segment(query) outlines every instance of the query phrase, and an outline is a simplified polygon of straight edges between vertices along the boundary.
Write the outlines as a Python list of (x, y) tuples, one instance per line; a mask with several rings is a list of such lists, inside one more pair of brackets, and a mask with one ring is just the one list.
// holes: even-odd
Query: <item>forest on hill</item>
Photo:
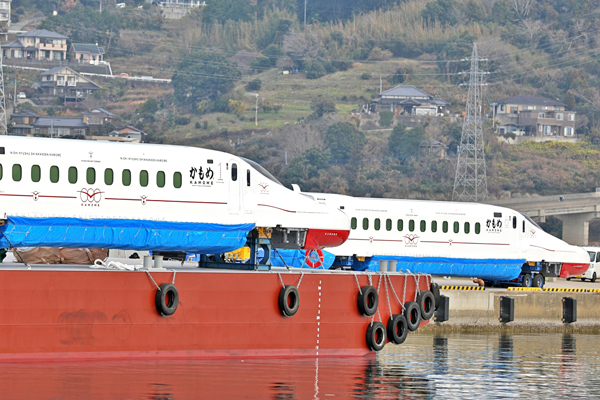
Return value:
[[(364, 130), (359, 108), (377, 96), (380, 86), (387, 89), (399, 84), (411, 84), (450, 102), (451, 114), (460, 114), (465, 108), (468, 63), (464, 61), (471, 53), (476, 41), (482, 61), (479, 66), (486, 72), (485, 109), (488, 113), (490, 102), (516, 95), (544, 96), (564, 103), (577, 113), (576, 133), (582, 136), (580, 143), (527, 143), (516, 146), (497, 141), (489, 122), (485, 125), (488, 189), (492, 197), (593, 191), (600, 183), (597, 171), (600, 160), (600, 0), (276, 0), (219, 0), (193, 10), (187, 17), (173, 22), (162, 18), (160, 8), (140, 0), (125, 0), (127, 11), (107, 7), (99, 14), (97, 0), (13, 0), (13, 8), (22, 15), (37, 10), (59, 13), (43, 21), (39, 27), (69, 35), (72, 41), (98, 42), (107, 47), (107, 60), (132, 70), (145, 62), (149, 75), (173, 78), (173, 91), (138, 101), (136, 111), (121, 111), (121, 122), (135, 124), (150, 134), (151, 141), (210, 147), (242, 155), (264, 164), (285, 184), (298, 183), (305, 190), (329, 191), (362, 196), (450, 199), (454, 180), (456, 144), (460, 143), (461, 119), (429, 119), (411, 130), (396, 121), (382, 130)], [(418, 142), (434, 139), (448, 146), (448, 157), (419, 157)], [(106, 101), (119, 102), (131, 87), (107, 88)], [(259, 128), (254, 127), (255, 110), (258, 114)], [(256, 101), (248, 92), (260, 95)], [(287, 77), (280, 71), (292, 71)]]

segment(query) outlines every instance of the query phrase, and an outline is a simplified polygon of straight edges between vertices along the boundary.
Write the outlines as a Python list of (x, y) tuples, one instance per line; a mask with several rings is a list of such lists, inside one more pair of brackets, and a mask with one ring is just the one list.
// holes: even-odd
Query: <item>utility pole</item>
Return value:
[(255, 126), (258, 126), (257, 119), (258, 101), (259, 94), (253, 93), (244, 93), (249, 96), (253, 96), (256, 98), (255, 115)]
[(462, 130), (461, 141), (458, 151), (458, 156), (452, 201), (478, 201), (485, 200), (488, 194), (487, 187), (486, 166), (484, 152), (483, 123), (483, 101), (482, 90), (484, 73), (479, 70), (478, 62), (487, 60), (479, 58), (475, 42), (471, 58), (466, 60), (471, 61), (470, 76), (466, 112)]
[(304, 0), (304, 30), (306, 27), (306, 16), (307, 10), (306, 12), (307, 8), (307, 0)]
[(0, 135), (7, 135), (8, 133), (7, 125), (6, 106), (5, 90), (3, 64), (3, 55), (0, 49)]

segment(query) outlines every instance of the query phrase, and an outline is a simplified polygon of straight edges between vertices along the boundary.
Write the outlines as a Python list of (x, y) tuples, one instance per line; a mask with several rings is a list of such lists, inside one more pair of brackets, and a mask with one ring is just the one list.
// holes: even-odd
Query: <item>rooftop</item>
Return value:
[(38, 37), (43, 38), (64, 39), (68, 39), (69, 37), (58, 33), (49, 31), (44, 29), (39, 29), (31, 31), (25, 33), (21, 33), (16, 35), (18, 37)]
[(39, 117), (33, 124), (33, 126), (38, 127), (57, 127), (80, 128), (85, 128), (88, 126), (83, 123), (83, 118), (75, 117)]
[(76, 52), (94, 54), (100, 55), (105, 54), (103, 47), (100, 47), (96, 44), (77, 43), (73, 43), (72, 46), (74, 51)]
[(423, 97), (432, 98), (432, 96), (425, 92), (419, 89), (412, 85), (400, 85), (386, 91), (380, 93), (380, 96), (392, 96), (409, 97), (407, 98), (414, 97)]
[(514, 96), (509, 98), (503, 99), (496, 102), (498, 104), (514, 104), (531, 105), (554, 106), (566, 106), (566, 104), (553, 100), (544, 97), (528, 96)]

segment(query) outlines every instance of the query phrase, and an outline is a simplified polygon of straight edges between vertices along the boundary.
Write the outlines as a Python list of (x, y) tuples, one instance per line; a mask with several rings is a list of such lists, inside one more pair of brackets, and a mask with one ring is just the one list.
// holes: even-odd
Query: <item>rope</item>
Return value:
[[(383, 275), (379, 274), (379, 279), (378, 281), (377, 292), (379, 298), (380, 286), (382, 278), (382, 276)], [(377, 309), (377, 313), (379, 317), (380, 322), (383, 322), (379, 311), (379, 306)]]
[[(391, 277), (388, 275), (387, 277), (389, 281), (390, 285), (390, 286), (395, 297), (402, 308), (401, 313), (404, 313), (404, 308), (405, 310), (404, 303), (399, 300), (397, 293), (396, 293), (391, 280)], [(406, 277), (405, 278), (406, 280)]]
[(107, 263), (100, 259), (96, 259), (93, 265), (90, 266), (91, 269), (104, 269), (119, 270), (136, 271), (144, 267), (141, 265), (130, 265), (115, 261), (111, 261)]
[(391, 305), (389, 297), (389, 292), (387, 280), (386, 277), (389, 275), (384, 275), (384, 289), (385, 289), (388, 306), (390, 318), (391, 318), (393, 314), (392, 315)]
[(158, 291), (162, 291), (161, 290), (160, 288), (152, 277), (149, 271), (147, 270), (145, 270), (146, 273), (152, 282), (158, 290)]
[(357, 276), (356, 272), (355, 274), (353, 274), (354, 276), (358, 287), (359, 293), (360, 294), (362, 295), (361, 287), (360, 286)]
[(416, 285), (415, 296), (415, 300), (413, 301), (417, 301), (418, 296), (420, 292), (419, 284), (420, 282), (420, 274), (416, 274), (412, 276), (415, 278)]
[(300, 285), (304, 275), (304, 272), (301, 272), (301, 275), (297, 285), (297, 289), (299, 289)]
[(176, 272), (177, 271), (173, 270), (173, 276), (172, 283), (174, 286), (175, 280)]
[(274, 247), (272, 243), (272, 239), (270, 239), (271, 245), (272, 248), (279, 257), (283, 263), (285, 267), (289, 270), (290, 270), (290, 268), (285, 261), (281, 255), (278, 251), (276, 247)]
[(279, 278), (283, 288), (285, 288), (285, 285), (283, 281), (280, 273), (277, 274)]

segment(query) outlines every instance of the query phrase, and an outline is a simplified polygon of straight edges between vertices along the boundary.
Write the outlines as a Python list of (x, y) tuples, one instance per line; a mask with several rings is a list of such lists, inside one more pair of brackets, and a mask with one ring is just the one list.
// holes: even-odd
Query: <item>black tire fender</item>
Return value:
[(438, 307), (439, 309), (441, 295), (440, 292), (440, 288), (438, 284), (434, 282), (432, 282), (430, 289), (430, 290), (433, 294), (435, 301), (435, 310), (437, 311)]
[(386, 343), (386, 329), (383, 323), (379, 322), (372, 322), (368, 327), (366, 332), (366, 336), (367, 346), (373, 351), (379, 351), (383, 349)]
[(295, 315), (299, 308), (300, 304), (300, 298), (298, 290), (295, 285), (287, 285), (280, 290), (278, 302), (279, 308), (284, 316), (289, 317)]
[(405, 317), (401, 314), (394, 314), (389, 318), (387, 325), (387, 335), (389, 341), (395, 344), (402, 344), (406, 339), (408, 332), (407, 322)]
[(156, 291), (155, 302), (156, 308), (159, 314), (165, 317), (169, 316), (175, 313), (178, 306), (179, 298), (178, 290), (174, 284), (170, 283), (165, 283), (159, 286), (161, 287)]
[(365, 316), (370, 316), (374, 315), (377, 310), (378, 306), (378, 294), (376, 289), (372, 286), (363, 286), (359, 292), (357, 301), (358, 309), (361, 314)]
[(417, 299), (421, 313), (421, 318), (426, 321), (430, 319), (433, 315), (435, 311), (435, 299), (433, 293), (429, 291), (421, 291), (418, 296)]
[(416, 331), (421, 323), (421, 311), (418, 303), (414, 302), (407, 302), (405, 305), (404, 316), (407, 322), (407, 326), (410, 331)]

